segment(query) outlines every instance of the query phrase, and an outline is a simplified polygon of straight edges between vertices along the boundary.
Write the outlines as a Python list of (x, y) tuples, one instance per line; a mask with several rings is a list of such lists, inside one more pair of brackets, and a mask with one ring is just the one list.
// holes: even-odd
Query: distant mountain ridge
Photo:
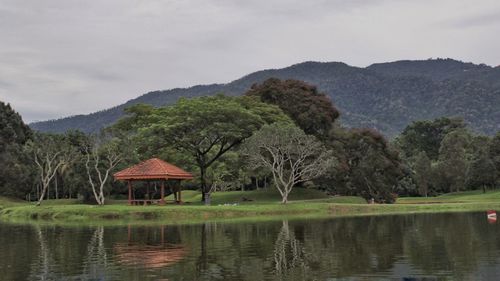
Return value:
[(62, 132), (72, 129), (77, 129), (87, 132), (94, 132), (113, 123), (123, 115), (123, 109), (133, 104), (144, 103), (160, 106), (171, 104), (181, 97), (187, 98), (224, 93), (230, 95), (240, 95), (247, 91), (254, 83), (260, 83), (269, 78), (292, 79), (301, 80), (316, 86), (319, 90), (328, 94), (341, 112), (341, 123), (348, 127), (368, 127), (376, 129), (390, 137), (400, 133), (406, 125), (416, 120), (431, 119), (443, 116), (462, 117), (475, 131), (492, 135), (500, 130), (500, 67), (493, 67), (481, 64), (466, 63), (450, 59), (435, 59), (416, 61), (401, 61), (374, 64), (364, 68), (355, 67), (339, 62), (304, 62), (280, 69), (273, 69), (258, 71), (226, 84), (199, 85), (192, 87), (150, 92), (119, 106), (87, 115), (80, 115), (54, 120), (39, 122), (29, 124), (33, 129), (46, 132)]

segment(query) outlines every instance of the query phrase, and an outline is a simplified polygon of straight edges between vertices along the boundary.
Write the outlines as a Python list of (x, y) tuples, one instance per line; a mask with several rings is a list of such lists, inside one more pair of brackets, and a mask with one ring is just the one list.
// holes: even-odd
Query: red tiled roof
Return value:
[(172, 164), (166, 162), (157, 158), (153, 158), (118, 172), (114, 174), (115, 180), (136, 180), (147, 179), (192, 179), (193, 175)]

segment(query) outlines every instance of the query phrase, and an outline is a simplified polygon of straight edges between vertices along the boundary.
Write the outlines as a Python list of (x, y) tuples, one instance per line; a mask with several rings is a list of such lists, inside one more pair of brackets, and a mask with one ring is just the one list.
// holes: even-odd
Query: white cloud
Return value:
[(425, 59), (431, 57), (448, 57), (494, 65), (500, 64), (500, 41), (495, 35), (500, 33), (500, 23), (494, 11), (500, 11), (500, 2), (493, 0), (471, 1), (442, 0), (438, 1), (380, 0), (313, 0), (309, 1), (295, 0), (147, 0), (108, 0), (104, 1), (58, 0), (35, 1), (25, 0), (0, 0), (0, 100), (10, 102), (29, 121), (38, 120), (91, 112), (113, 106), (151, 90), (164, 89), (218, 82), (228, 82), (256, 70), (281, 67), (307, 60), (330, 61), (343, 61), (352, 65), (365, 66), (372, 63), (402, 59)]

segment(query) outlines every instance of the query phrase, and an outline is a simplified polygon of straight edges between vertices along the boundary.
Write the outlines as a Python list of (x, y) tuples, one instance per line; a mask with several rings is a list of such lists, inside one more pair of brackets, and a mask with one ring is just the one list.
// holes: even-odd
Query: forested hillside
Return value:
[(341, 113), (341, 123), (348, 127), (367, 127), (376, 129), (391, 137), (402, 131), (407, 125), (416, 120), (432, 119), (443, 116), (462, 117), (474, 130), (491, 135), (500, 130), (500, 68), (461, 62), (449, 59), (418, 61), (403, 61), (375, 64), (365, 68), (353, 67), (343, 63), (333, 62), (326, 63), (314, 62), (305, 62), (285, 68), (259, 71), (248, 75), (227, 84), (218, 84), (151, 92), (116, 107), (88, 115), (81, 115), (49, 121), (30, 124), (33, 129), (49, 132), (62, 132), (72, 129), (77, 129), (87, 132), (96, 131), (115, 122), (123, 113), (123, 109), (136, 103), (145, 103), (157, 106), (174, 103), (179, 97), (192, 97), (216, 94), (221, 92), (231, 95), (240, 95), (248, 91), (252, 84), (262, 82), (270, 77), (301, 80), (317, 86), (319, 90), (329, 95)]

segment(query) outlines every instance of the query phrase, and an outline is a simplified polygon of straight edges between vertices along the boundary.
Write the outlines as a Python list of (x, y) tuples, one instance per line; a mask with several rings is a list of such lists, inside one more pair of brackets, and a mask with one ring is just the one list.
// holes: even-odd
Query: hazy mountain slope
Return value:
[(135, 99), (129, 101), (124, 104), (105, 110), (86, 115), (79, 115), (53, 120), (38, 122), (30, 124), (30, 127), (36, 130), (47, 132), (63, 132), (77, 129), (87, 133), (99, 131), (100, 129), (110, 125), (123, 116), (123, 111), (125, 108), (138, 103), (145, 103), (157, 106), (174, 103), (181, 97), (189, 98), (212, 94), (220, 91), (221, 85), (214, 84), (214, 85), (195, 86), (190, 88), (182, 89), (175, 89), (163, 91), (156, 91), (145, 94)]
[(466, 63), (451, 59), (438, 59), (434, 60), (422, 60), (416, 61), (406, 60), (387, 63), (378, 63), (369, 66), (366, 68), (385, 75), (402, 77), (403, 76), (422, 76), (431, 79), (435, 81), (439, 81), (456, 77), (465, 77), (474, 73), (482, 73), (490, 71), (493, 68), (484, 64), (478, 65), (471, 63)]
[(32, 128), (43, 131), (61, 132), (70, 129), (78, 129), (88, 132), (95, 131), (116, 121), (122, 114), (125, 107), (140, 102), (152, 104), (156, 106), (174, 103), (180, 96), (191, 97), (213, 94), (220, 92), (232, 95), (241, 95), (255, 83), (259, 83), (270, 77), (285, 79), (299, 79), (315, 85), (330, 96), (342, 113), (341, 122), (347, 127), (371, 127), (379, 130), (390, 137), (398, 133), (413, 120), (429, 119), (444, 116), (461, 116), (477, 131), (490, 134), (500, 131), (500, 68), (461, 62), (449, 59), (441, 60), (409, 61), (375, 64), (365, 68), (352, 67), (343, 63), (333, 62), (327, 63), (307, 62), (280, 69), (265, 70), (256, 72), (224, 85), (195, 86), (191, 88), (152, 92), (119, 106), (89, 115), (77, 116), (56, 120), (31, 124)]

